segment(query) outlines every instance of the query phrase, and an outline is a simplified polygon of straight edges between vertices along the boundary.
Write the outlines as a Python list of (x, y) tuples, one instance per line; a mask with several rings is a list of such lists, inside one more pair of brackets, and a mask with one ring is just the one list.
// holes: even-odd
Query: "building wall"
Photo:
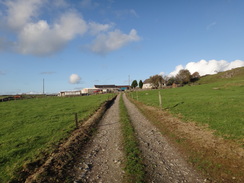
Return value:
[(152, 87), (151, 83), (146, 83), (145, 85), (144, 83), (142, 89), (151, 89)]
[(61, 92), (60, 91), (59, 96), (77, 96), (81, 95), (81, 91), (62, 91), (64, 92)]

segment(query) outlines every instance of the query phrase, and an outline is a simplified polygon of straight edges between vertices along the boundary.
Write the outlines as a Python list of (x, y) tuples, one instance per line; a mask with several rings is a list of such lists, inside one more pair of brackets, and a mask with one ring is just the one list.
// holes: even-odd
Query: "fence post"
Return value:
[(139, 101), (138, 95), (138, 91), (136, 91), (137, 97), (137, 101)]
[(75, 118), (76, 128), (78, 128), (78, 115), (79, 114), (75, 113)]
[(162, 108), (162, 99), (160, 91), (159, 92), (159, 107)]

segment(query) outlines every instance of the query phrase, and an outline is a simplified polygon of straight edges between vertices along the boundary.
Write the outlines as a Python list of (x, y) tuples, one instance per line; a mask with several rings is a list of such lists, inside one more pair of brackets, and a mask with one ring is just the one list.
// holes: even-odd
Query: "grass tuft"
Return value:
[(126, 174), (126, 182), (131, 183), (139, 183), (143, 182), (145, 176), (144, 167), (142, 161), (141, 152), (138, 147), (138, 143), (136, 138), (134, 134), (134, 129), (130, 121), (126, 107), (125, 108), (124, 102), (122, 98), (120, 98), (120, 120), (122, 125), (123, 141), (126, 158), (125, 172)]

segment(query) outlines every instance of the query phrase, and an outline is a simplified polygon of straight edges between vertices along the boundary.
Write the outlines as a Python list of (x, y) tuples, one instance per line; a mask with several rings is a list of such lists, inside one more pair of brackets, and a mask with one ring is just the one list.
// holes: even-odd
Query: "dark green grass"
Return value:
[(134, 130), (129, 118), (127, 110), (125, 106), (122, 97), (120, 100), (120, 120), (122, 125), (123, 141), (125, 153), (126, 162), (125, 165), (126, 178), (126, 182), (135, 183), (143, 182), (145, 174), (144, 169), (142, 162), (141, 153), (138, 147), (137, 139), (136, 138), (134, 134)]
[(61, 139), (65, 139), (75, 127), (74, 117), (74, 113), (78, 113), (79, 121), (88, 118), (104, 101), (108, 99), (108, 95), (95, 95), (97, 96), (73, 97), (68, 98), (50, 97), (34, 99), (19, 100), (7, 102), (0, 102), (0, 117), (1, 115), (0, 124), (0, 182), (5, 182), (11, 178), (16, 170), (17, 172), (23, 164), (33, 161), (42, 152), (51, 152)]
[[(172, 89), (156, 90), (144, 91), (138, 92), (138, 97), (140, 101), (148, 105), (159, 107), (159, 99), (158, 92), (160, 91), (162, 98), (162, 104), (163, 109), (167, 109), (174, 114), (182, 118), (186, 121), (192, 121), (197, 122), (201, 124), (208, 124), (211, 129), (215, 130), (217, 134), (221, 135), (226, 138), (237, 139), (241, 140), (244, 136), (244, 75), (234, 79), (219, 79), (215, 83), (212, 75), (210, 79), (210, 83), (205, 82), (208, 78), (204, 79), (205, 84), (190, 86), (186, 86), (178, 88)], [(134, 99), (136, 95), (134, 91)]]

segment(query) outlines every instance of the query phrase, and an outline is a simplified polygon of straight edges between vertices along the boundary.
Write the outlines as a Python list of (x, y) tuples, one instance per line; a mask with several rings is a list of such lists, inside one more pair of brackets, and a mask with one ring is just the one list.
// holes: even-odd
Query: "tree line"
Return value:
[[(149, 83), (151, 84), (153, 88), (158, 89), (156, 88), (160, 88), (163, 86), (170, 86), (174, 84), (178, 84), (183, 85), (190, 83), (192, 83), (200, 79), (200, 75), (198, 72), (194, 72), (192, 75), (187, 69), (181, 69), (176, 76), (171, 76), (171, 77), (160, 75), (156, 75), (150, 76), (150, 78), (145, 80), (144, 83)], [(138, 85), (138, 84), (137, 80), (134, 80), (131, 85), (132, 88), (136, 88)], [(143, 87), (143, 83), (141, 79), (139, 82), (139, 88), (141, 88)]]

